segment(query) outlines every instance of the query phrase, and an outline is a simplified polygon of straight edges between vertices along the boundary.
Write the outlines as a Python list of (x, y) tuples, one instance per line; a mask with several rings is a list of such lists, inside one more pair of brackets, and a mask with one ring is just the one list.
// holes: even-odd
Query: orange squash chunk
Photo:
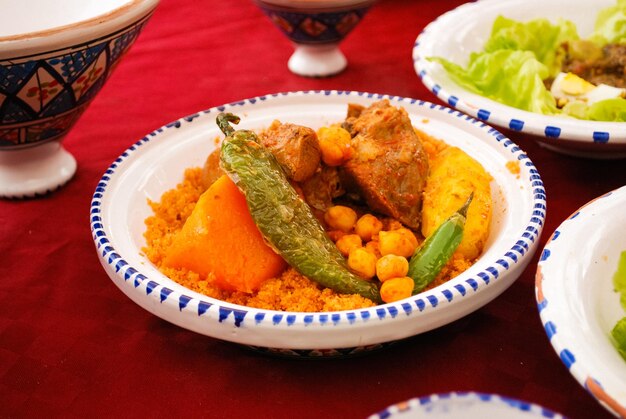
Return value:
[(175, 268), (184, 268), (198, 273), (203, 277), (209, 276), (219, 288), (229, 291), (240, 291), (248, 293), (258, 290), (261, 284), (268, 279), (278, 276), (287, 266), (286, 262), (267, 245), (251, 216), (244, 196), (234, 183), (224, 174), (217, 180), (202, 194), (183, 227), (176, 235), (164, 261), (164, 265)]

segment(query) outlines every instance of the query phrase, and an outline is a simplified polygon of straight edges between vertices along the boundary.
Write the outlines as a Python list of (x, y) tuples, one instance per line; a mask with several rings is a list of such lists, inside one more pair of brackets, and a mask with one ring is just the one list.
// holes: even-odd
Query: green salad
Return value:
[[(620, 257), (617, 270), (613, 277), (613, 282), (615, 290), (620, 294), (620, 301), (622, 306), (626, 311), (626, 251), (622, 251)], [(611, 332), (615, 344), (621, 356), (626, 360), (626, 317), (624, 317), (620, 320), (619, 320)]]
[(440, 57), (430, 57), (429, 60), (440, 63), (456, 83), (470, 91), (507, 105), (527, 111), (549, 115), (559, 115), (589, 120), (622, 122), (626, 121), (626, 76), (624, 69), (626, 50), (626, 0), (618, 0), (614, 6), (601, 10), (597, 16), (593, 34), (585, 39), (580, 39), (575, 24), (562, 18), (554, 23), (544, 18), (520, 22), (499, 15), (494, 22), (491, 33), (482, 51), (471, 53), (467, 66), (463, 67)]

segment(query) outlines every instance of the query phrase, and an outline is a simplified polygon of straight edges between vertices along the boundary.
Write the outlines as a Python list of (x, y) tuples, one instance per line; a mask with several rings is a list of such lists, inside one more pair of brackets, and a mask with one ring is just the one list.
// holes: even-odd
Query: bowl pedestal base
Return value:
[(14, 150), (0, 150), (0, 198), (27, 198), (45, 194), (59, 188), (72, 178), (76, 170), (77, 165), (74, 157), (62, 147), (59, 141), (52, 141), (36, 146)]
[(327, 77), (339, 73), (345, 69), (347, 65), (347, 60), (336, 44), (312, 45), (301, 45), (295, 44), (295, 51), (290, 58), (288, 62), (288, 66), (289, 70), (296, 74), (307, 77)]

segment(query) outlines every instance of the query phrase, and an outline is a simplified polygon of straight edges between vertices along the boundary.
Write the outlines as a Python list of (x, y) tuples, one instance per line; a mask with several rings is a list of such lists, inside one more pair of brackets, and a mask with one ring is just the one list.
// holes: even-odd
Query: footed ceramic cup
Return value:
[(77, 165), (73, 156), (60, 143), (98, 92), (122, 57), (134, 42), (156, 7), (158, 0), (113, 0), (105, 2), (85, 2), (81, 0), (62, 0), (55, 2), (44, 0), (30, 0), (24, 1), (0, 0), (0, 105), (0, 198), (17, 198), (37, 196), (56, 189), (65, 184), (75, 173)]
[(344, 70), (347, 65), (347, 59), (339, 48), (339, 44), (350, 31), (360, 22), (375, 0), (254, 0), (276, 26), (293, 42), (295, 50), (288, 62), (288, 68), (295, 74), (310, 77), (322, 77), (334, 75)]

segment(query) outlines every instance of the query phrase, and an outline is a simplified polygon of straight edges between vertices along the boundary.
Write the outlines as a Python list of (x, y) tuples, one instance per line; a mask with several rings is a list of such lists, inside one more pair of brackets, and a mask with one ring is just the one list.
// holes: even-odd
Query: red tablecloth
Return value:
[[(143, 33), (63, 144), (78, 160), (78, 172), (66, 187), (43, 198), (0, 202), (0, 417), (51, 416), (179, 417), (186, 414), (209, 417), (324, 417), (363, 418), (392, 404), (417, 396), (454, 391), (474, 391), (499, 394), (532, 402), (572, 417), (605, 417), (609, 414), (574, 380), (553, 350), (539, 320), (534, 295), (534, 272), (539, 251), (519, 280), (495, 301), (459, 321), (366, 356), (330, 361), (299, 361), (266, 356), (174, 326), (142, 310), (117, 289), (99, 264), (90, 234), (88, 208), (95, 186), (108, 165), (133, 142), (166, 123), (199, 110), (250, 97), (282, 91), (318, 89), (360, 90), (436, 101), (414, 73), (411, 51), (416, 37), (428, 22), (462, 2), (457, 0), (381, 0), (341, 46), (350, 61), (347, 70), (332, 78), (308, 79), (291, 74), (285, 65), (293, 47), (251, 1), (163, 0)], [(541, 174), (547, 191), (548, 213), (541, 246), (562, 220), (587, 201), (626, 183), (624, 160), (598, 161), (568, 157), (548, 151), (529, 138), (509, 133), (533, 160)]]

